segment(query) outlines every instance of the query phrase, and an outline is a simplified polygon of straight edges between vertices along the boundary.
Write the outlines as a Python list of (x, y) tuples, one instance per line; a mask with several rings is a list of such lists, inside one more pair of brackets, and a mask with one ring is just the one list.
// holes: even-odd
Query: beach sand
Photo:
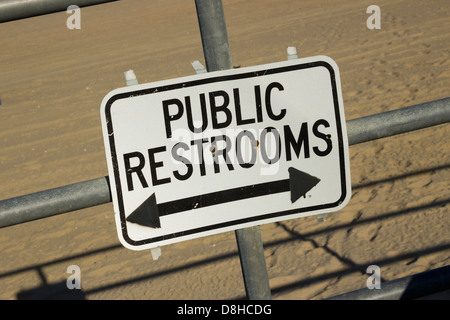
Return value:
[[(194, 1), (177, 0), (121, 1), (81, 8), (81, 30), (69, 30), (65, 24), (70, 14), (62, 12), (0, 24), (0, 200), (108, 175), (99, 112), (101, 100), (111, 90), (125, 86), (124, 72), (133, 68), (140, 83), (176, 78), (194, 74), (191, 61), (204, 60)], [(446, 124), (349, 147), (353, 198), (343, 210), (329, 214), (326, 222), (318, 222), (315, 216), (262, 225), (261, 232), (273, 299), (321, 299), (366, 287), (368, 265), (379, 265), (383, 282), (450, 264), (449, 182), (450, 178), (450, 126)], [(326, 55), (335, 60), (340, 70), (346, 120), (444, 98), (450, 96), (450, 6), (447, 0), (419, 1), (381, 0), (376, 3), (381, 8), (381, 30), (369, 30), (365, 23), (370, 16), (366, 11), (373, 1), (284, 0), (223, 0), (233, 65), (243, 67), (286, 60), (286, 47), (296, 46), (300, 57)], [(133, 251), (123, 248), (117, 237), (112, 202), (104, 205), (0, 229), (0, 299), (15, 299), (27, 296), (32, 290), (66, 283), (69, 265), (78, 265), (81, 271), (81, 295), (87, 299), (233, 299), (246, 297), (234, 231), (164, 246), (160, 258), (154, 262), (149, 251)]]

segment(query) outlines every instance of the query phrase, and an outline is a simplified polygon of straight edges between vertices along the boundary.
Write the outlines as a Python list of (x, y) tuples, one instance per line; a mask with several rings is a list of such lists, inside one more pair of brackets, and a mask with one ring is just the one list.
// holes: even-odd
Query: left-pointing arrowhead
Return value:
[(158, 206), (156, 200), (155, 192), (149, 197), (137, 208), (126, 218), (127, 221), (138, 224), (143, 226), (155, 228), (161, 228), (160, 222)]
[(319, 183), (320, 179), (303, 172), (292, 167), (288, 168), (289, 176), (289, 180), (291, 196), (291, 202), (293, 203), (301, 197), (306, 195), (306, 193)]

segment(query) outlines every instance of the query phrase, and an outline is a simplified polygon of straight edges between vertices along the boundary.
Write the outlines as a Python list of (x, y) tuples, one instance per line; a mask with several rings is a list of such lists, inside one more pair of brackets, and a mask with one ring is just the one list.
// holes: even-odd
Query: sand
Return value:
[[(0, 200), (108, 175), (98, 108), (104, 96), (113, 89), (125, 86), (124, 72), (132, 68), (141, 83), (192, 75), (194, 71), (190, 63), (195, 60), (204, 61), (194, 2), (182, 0), (124, 0), (81, 9), (81, 30), (68, 30), (65, 23), (70, 14), (62, 12), (0, 24)], [(383, 282), (450, 264), (449, 171), (450, 165), (450, 125), (446, 124), (350, 147), (352, 198), (343, 210), (330, 214), (325, 222), (318, 222), (314, 216), (260, 226), (273, 299), (322, 299), (366, 286), (368, 265), (379, 265)], [(336, 61), (340, 69), (346, 119), (352, 119), (450, 96), (450, 6), (447, 0), (420, 1), (382, 0), (375, 2), (381, 9), (381, 30), (368, 30), (366, 8), (374, 1), (276, 0), (223, 0), (233, 65), (243, 67), (286, 60), (286, 47), (297, 46), (300, 56), (328, 55)], [(88, 299), (232, 299), (246, 297), (234, 233), (230, 232), (165, 246), (158, 261), (153, 261), (149, 251), (136, 252), (121, 247), (117, 236), (112, 203), (0, 229), (0, 299), (20, 299), (32, 290), (59, 284), (64, 287), (69, 265), (78, 265), (81, 271), (81, 297)]]

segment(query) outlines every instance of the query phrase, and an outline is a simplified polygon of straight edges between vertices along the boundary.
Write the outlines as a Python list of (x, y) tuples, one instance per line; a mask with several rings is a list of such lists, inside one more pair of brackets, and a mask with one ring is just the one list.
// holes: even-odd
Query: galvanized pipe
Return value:
[(0, 23), (46, 14), (63, 11), (66, 11), (70, 5), (76, 5), (82, 7), (99, 4), (118, 0), (31, 0), (2, 0), (0, 3)]
[(450, 266), (443, 267), (405, 277), (382, 283), (380, 289), (371, 289), (365, 288), (346, 293), (329, 298), (326, 300), (409, 300), (416, 299), (441, 292), (450, 289)]
[[(110, 187), (107, 176), (52, 189), (46, 190), (31, 194), (0, 201), (0, 228), (30, 221), (106, 203), (111, 202)], [(347, 121), (347, 132), (350, 146), (368, 141), (450, 122), (450, 98), (443, 99), (387, 112)], [(409, 124), (403, 118), (404, 116), (413, 123)]]
[(94, 206), (111, 202), (110, 186), (108, 177), (104, 177), (55, 188), (0, 201), (0, 228), (10, 226), (59, 214), (69, 212)]
[(224, 17), (224, 12), (222, 2), (221, 0), (195, 0), (202, 43), (206, 66), (208, 72), (229, 69), (232, 67), (226, 24)]
[[(220, 70), (232, 69), (230, 52), (223, 6), (221, 0), (195, 0), (196, 7), (204, 54), (206, 66), (208, 72)], [(259, 226), (234, 231), (238, 248), (244, 282), (247, 298), (251, 300), (267, 300), (271, 299), (271, 294), (262, 241)]]
[(349, 144), (351, 145), (391, 136), (402, 133), (450, 122), (450, 97), (439, 100), (424, 103), (417, 105), (364, 117), (352, 120), (346, 122)]
[(266, 264), (260, 230), (259, 226), (255, 226), (247, 228), (235, 230), (235, 234), (241, 265), (243, 277), (247, 298), (251, 300), (270, 300), (272, 297), (268, 277)]

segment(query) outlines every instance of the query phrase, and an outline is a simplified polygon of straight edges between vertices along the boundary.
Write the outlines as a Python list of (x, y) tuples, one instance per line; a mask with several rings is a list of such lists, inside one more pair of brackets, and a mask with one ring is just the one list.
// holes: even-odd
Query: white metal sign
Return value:
[(118, 89), (111, 92), (104, 98), (101, 107), (101, 117), (113, 203), (119, 237), (123, 245), (131, 249), (140, 250), (245, 227), (339, 210), (349, 201), (351, 194), (347, 137), (338, 67), (329, 57), (319, 56), (252, 67), (221, 71)]

